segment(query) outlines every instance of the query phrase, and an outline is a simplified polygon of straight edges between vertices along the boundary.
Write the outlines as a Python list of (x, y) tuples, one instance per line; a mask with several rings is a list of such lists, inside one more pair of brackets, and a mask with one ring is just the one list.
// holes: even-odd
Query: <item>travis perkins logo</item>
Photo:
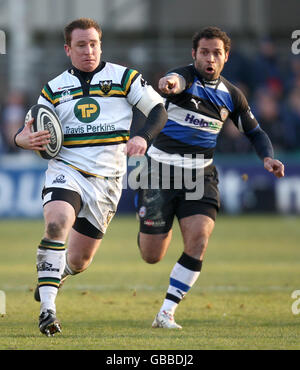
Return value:
[(97, 101), (96, 100), (89, 97), (84, 97), (78, 101), (74, 107), (74, 113), (77, 118), (80, 122), (86, 123), (90, 123), (96, 120), (98, 117), (100, 113), (100, 107)]

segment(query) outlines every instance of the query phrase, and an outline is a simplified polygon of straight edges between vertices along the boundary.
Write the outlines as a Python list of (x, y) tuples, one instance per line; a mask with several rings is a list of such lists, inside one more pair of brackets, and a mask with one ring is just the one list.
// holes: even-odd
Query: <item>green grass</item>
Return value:
[(193, 288), (179, 306), (176, 313), (176, 321), (184, 327), (182, 331), (170, 331), (151, 328), (151, 323), (163, 300), (168, 283), (170, 271), (182, 252), (182, 242), (177, 223), (175, 223), (173, 241), (163, 261), (154, 265), (148, 265), (141, 260), (136, 244), (137, 222), (134, 217), (115, 217), (90, 268), (82, 274), (69, 278), (57, 298), (58, 317), (62, 321), (63, 333), (52, 338), (46, 338), (40, 334), (37, 325), (39, 304), (33, 300), (33, 292), (36, 282), (35, 259), (37, 246), (43, 231), (43, 221), (0, 221), (0, 289), (6, 293), (6, 315), (0, 318), (0, 349), (37, 349), (160, 350), (237, 349), (300, 349), (300, 315), (293, 315), (291, 308), (294, 301), (291, 297), (292, 291), (300, 289), (300, 226), (300, 217), (251, 216), (233, 217), (220, 215), (210, 241), (200, 277)]

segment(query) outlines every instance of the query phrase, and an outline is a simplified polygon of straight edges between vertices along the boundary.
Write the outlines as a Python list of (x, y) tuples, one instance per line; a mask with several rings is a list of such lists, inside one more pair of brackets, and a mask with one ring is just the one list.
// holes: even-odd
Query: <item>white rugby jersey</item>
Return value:
[(92, 73), (82, 73), (74, 67), (64, 72), (45, 85), (38, 100), (38, 104), (45, 104), (55, 111), (61, 122), (64, 135), (63, 145), (59, 154), (54, 160), (59, 160), (87, 175), (110, 177), (122, 176), (126, 170), (126, 155), (123, 150), (129, 137), (132, 120), (132, 106), (137, 104), (147, 89), (153, 90), (153, 95), (157, 97), (157, 104), (162, 103), (162, 98), (151, 86), (147, 85), (138, 71), (115, 64), (106, 62), (101, 62), (98, 68)]

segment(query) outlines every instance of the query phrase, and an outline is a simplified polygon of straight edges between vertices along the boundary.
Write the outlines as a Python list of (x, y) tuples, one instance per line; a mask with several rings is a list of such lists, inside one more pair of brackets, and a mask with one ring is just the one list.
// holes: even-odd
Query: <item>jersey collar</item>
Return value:
[(221, 76), (214, 80), (206, 80), (199, 72), (195, 67), (193, 64), (192, 68), (193, 67), (194, 74), (195, 74), (203, 86), (204, 87), (208, 87), (216, 89), (219, 85), (221, 81)]
[(87, 79), (91, 80), (94, 75), (95, 74), (101, 71), (105, 66), (106, 62), (102, 61), (101, 61), (97, 68), (94, 71), (90, 72), (86, 72), (82, 71), (77, 68), (73, 66), (68, 70), (69, 73), (78, 77), (79, 76), (85, 80)]

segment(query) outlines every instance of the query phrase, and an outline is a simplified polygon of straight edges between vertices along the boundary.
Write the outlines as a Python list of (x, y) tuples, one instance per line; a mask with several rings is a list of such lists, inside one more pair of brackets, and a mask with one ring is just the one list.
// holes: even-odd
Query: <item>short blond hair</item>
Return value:
[(97, 31), (99, 35), (99, 39), (101, 40), (102, 35), (102, 31), (98, 23), (94, 20), (90, 18), (80, 18), (73, 21), (67, 25), (64, 29), (64, 35), (65, 43), (70, 46), (71, 46), (71, 35), (74, 29), (80, 29), (84, 30), (88, 29), (93, 28)]

